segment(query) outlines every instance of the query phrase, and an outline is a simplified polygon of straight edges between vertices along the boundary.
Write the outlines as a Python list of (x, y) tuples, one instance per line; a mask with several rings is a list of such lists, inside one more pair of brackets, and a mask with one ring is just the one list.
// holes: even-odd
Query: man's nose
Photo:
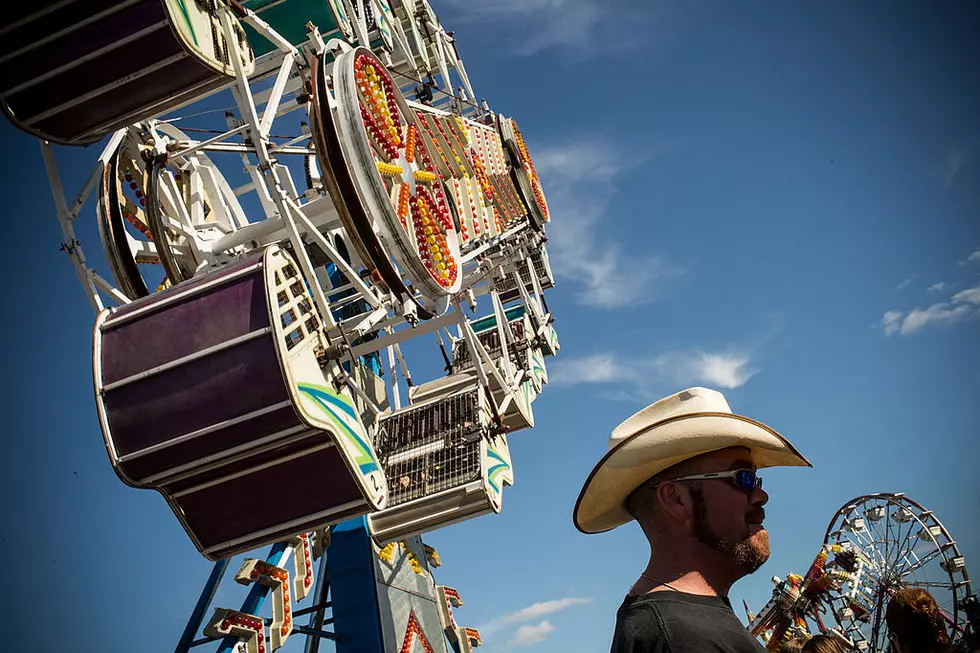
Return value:
[(761, 488), (755, 488), (750, 496), (750, 502), (754, 505), (763, 506), (769, 501), (769, 496), (767, 492)]

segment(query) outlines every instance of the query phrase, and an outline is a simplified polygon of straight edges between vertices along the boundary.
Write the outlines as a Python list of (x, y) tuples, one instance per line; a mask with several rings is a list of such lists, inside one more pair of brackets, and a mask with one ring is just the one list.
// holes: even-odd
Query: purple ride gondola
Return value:
[(29, 3), (6, 3), (0, 42), (0, 108), (15, 125), (39, 138), (68, 145), (83, 145), (95, 142), (115, 130), (181, 106), (228, 83), (235, 73), (235, 59), (246, 75), (252, 75), (255, 59), (242, 26), (230, 15), (232, 39), (225, 38), (221, 15), (231, 4), (225, 0), (194, 2), (186, 0), (76, 0), (72, 2), (42, 0)]
[(94, 378), (98, 411), (107, 449), (115, 472), (128, 485), (160, 491), (200, 552), (210, 560), (220, 559), (386, 506), (387, 482), (349, 391), (335, 381), (337, 373), (321, 367), (327, 345), (305, 282), (288, 253), (275, 245), (242, 261), (119, 308), (102, 311), (96, 322), (94, 337)]

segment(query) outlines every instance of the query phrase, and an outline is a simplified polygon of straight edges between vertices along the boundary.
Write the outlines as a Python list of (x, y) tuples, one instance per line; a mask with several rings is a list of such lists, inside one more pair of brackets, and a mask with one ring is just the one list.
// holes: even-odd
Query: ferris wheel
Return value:
[(884, 614), (890, 598), (897, 590), (908, 587), (922, 588), (932, 594), (942, 611), (952, 641), (963, 640), (971, 627), (966, 607), (973, 601), (970, 581), (965, 562), (956, 542), (934, 513), (901, 493), (877, 493), (858, 497), (848, 502), (837, 511), (827, 528), (824, 543), (857, 552), (856, 569), (843, 583), (830, 589), (828, 602), (841, 633), (859, 650), (877, 653), (888, 650), (888, 632)]

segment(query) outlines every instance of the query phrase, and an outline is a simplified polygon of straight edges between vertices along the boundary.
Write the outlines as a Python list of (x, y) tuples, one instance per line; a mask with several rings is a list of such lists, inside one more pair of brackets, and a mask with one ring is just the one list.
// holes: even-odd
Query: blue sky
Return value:
[[(769, 576), (806, 569), (836, 508), (863, 492), (902, 491), (937, 512), (970, 562), (980, 560), (980, 486), (976, 474), (980, 412), (980, 56), (980, 8), (974, 3), (635, 3), (589, 0), (434, 1), (434, 6), (456, 36), (475, 90), (496, 109), (517, 118), (541, 173), (554, 217), (548, 237), (560, 285), (548, 295), (563, 349), (549, 369), (552, 382), (534, 407), (538, 427), (511, 438), (517, 483), (505, 493), (503, 513), (430, 534), (444, 564), (436, 578), (462, 592), (458, 622), (483, 629), (486, 652), (581, 653), (608, 649), (616, 607), (646, 561), (646, 544), (635, 526), (592, 537), (576, 532), (569, 518), (577, 493), (615, 425), (648, 402), (696, 383), (724, 390), (735, 411), (763, 420), (789, 437), (814, 462), (814, 469), (772, 469), (765, 474), (773, 557), (759, 572), (735, 585), (731, 599), (760, 607), (770, 595)], [(124, 487), (109, 468), (95, 415), (91, 386), (91, 313), (65, 257), (38, 149), (30, 137), (1, 122), (8, 253), (3, 259), (4, 294), (10, 302), (2, 349), (7, 418), (3, 550), (11, 599), (29, 607), (8, 638), (14, 649), (49, 651), (72, 646), (117, 651), (171, 651), (211, 565), (196, 553), (159, 495)], [(68, 192), (75, 192), (97, 151), (59, 151)], [(99, 238), (90, 226), (83, 244), (95, 257)], [(81, 218), (94, 224), (91, 205)]]

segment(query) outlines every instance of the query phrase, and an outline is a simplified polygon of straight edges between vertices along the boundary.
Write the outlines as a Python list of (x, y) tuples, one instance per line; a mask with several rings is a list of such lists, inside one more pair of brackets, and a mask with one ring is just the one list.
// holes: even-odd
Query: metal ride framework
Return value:
[[(330, 624), (326, 559), (333, 524), (361, 517), (382, 560), (401, 541), (401, 554), (420, 575), (429, 569), (405, 538), (501, 509), (502, 486), (514, 483), (507, 436), (534, 425), (531, 404), (547, 382), (544, 359), (559, 347), (543, 292), (554, 284), (544, 244), (549, 210), (523, 136), (514, 121), (477, 102), (455, 45), (426, 0), (332, 0), (328, 3), (137, 0), (112, 4), (80, 0), (24, 10), (6, 29), (12, 38), (0, 55), (0, 99), (8, 119), (38, 137), (68, 256), (97, 317), (94, 355), (96, 402), (110, 460), (124, 483), (161, 492), (199, 551), (216, 563), (177, 650), (220, 640), (218, 651), (278, 649), (293, 632), (307, 637), (306, 651), (316, 651)], [(66, 199), (52, 142), (82, 145), (109, 138), (77, 197)], [(205, 615), (233, 556), (271, 544), (265, 560), (248, 558), (234, 579), (252, 588), (239, 610), (218, 609), (205, 626)], [(409, 372), (401, 344), (432, 333), (448, 375), (418, 385)], [(95, 272), (83, 251), (74, 226), (92, 194), (109, 276)], [(227, 128), (202, 140), (191, 135), (212, 132), (214, 110), (192, 111), (223, 92), (231, 95), (236, 108), (223, 112)], [(67, 75), (83, 80), (46, 105), (31, 94), (40, 82), (55, 82)], [(9, 78), (9, 64), (30, 60), (40, 43), (52, 48), (26, 77)], [(263, 498), (270, 483), (299, 500), (271, 515)], [(455, 651), (479, 645), (479, 634), (442, 624)], [(234, 188), (217, 165), (232, 158), (243, 166), (249, 181)], [(108, 60), (134, 66), (112, 78), (83, 72)], [(411, 612), (404, 642), (411, 649), (413, 623), (423, 639), (422, 616)], [(487, 301), (491, 313), (473, 321), (465, 315)], [(36, 35), (41, 25), (61, 27), (45, 40)], [(304, 191), (292, 179), (296, 169), (304, 170)], [(272, 617), (257, 616), (270, 596)], [(292, 604), (308, 597), (313, 605), (296, 611)], [(156, 98), (141, 91), (166, 86)], [(96, 30), (112, 40), (97, 44)], [(309, 613), (306, 627), (292, 622)]]

